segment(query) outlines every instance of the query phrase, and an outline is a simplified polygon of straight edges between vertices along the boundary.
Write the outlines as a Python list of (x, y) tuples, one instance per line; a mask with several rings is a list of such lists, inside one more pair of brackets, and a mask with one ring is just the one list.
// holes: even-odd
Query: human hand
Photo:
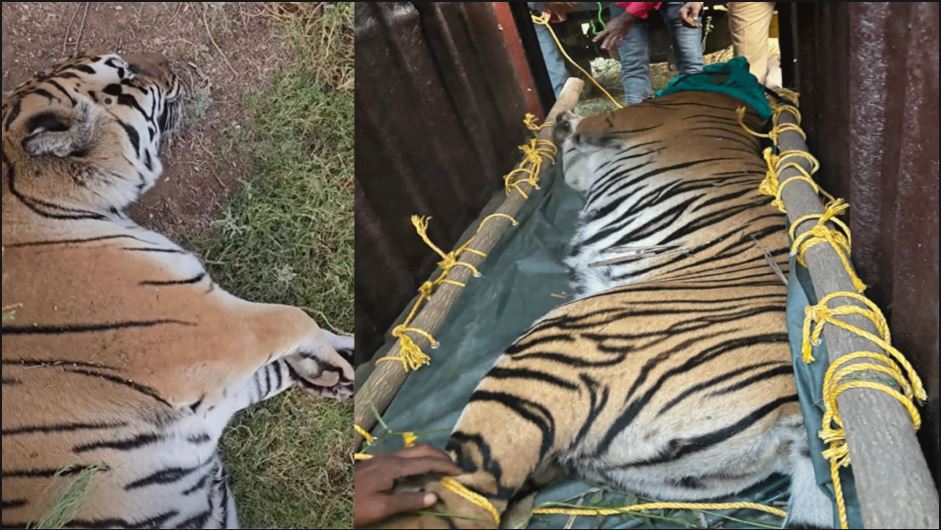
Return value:
[(606, 24), (605, 29), (597, 34), (593, 39), (594, 43), (600, 43), (600, 47), (604, 50), (615, 49), (620, 45), (628, 31), (635, 17), (626, 12), (609, 20)]
[(574, 9), (578, 6), (578, 2), (549, 2), (548, 7), (549, 11), (556, 14), (563, 15), (569, 12)]
[(698, 28), (703, 27), (699, 19), (703, 8), (703, 2), (686, 2), (680, 9), (679, 14), (682, 21), (687, 27)]
[(451, 460), (448, 454), (430, 445), (420, 445), (395, 452), (381, 454), (357, 464), (354, 474), (354, 527), (359, 527), (374, 523), (398, 513), (417, 510), (434, 505), (438, 500), (436, 494), (424, 492), (393, 492), (396, 481), (403, 478), (430, 473), (438, 473), (452, 475), (460, 474), (462, 470)]

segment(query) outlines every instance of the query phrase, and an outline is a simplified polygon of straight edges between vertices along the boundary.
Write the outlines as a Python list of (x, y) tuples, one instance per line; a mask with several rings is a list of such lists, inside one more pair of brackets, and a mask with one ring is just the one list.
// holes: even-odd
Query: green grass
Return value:
[[(213, 279), (233, 294), (249, 300), (295, 305), (305, 308), (321, 326), (339, 331), (353, 330), (353, 163), (352, 7), (341, 4), (321, 11), (296, 12), (279, 19), (295, 63), (276, 75), (270, 86), (244, 101), (251, 117), (249, 124), (226, 132), (228, 155), (247, 152), (252, 160), (251, 178), (232, 194), (213, 231), (191, 239), (187, 245), (204, 257)], [(352, 520), (352, 402), (342, 404), (315, 399), (296, 389), (238, 415), (222, 439), (223, 458), (229, 469), (242, 527), (350, 528)]]
[[(64, 528), (75, 516), (85, 503), (93, 476), (103, 469), (96, 466), (92, 466), (81, 470), (63, 484), (59, 481), (53, 482), (53, 486), (44, 492), (43, 496), (54, 494), (50, 508), (37, 523), (28, 525), (29, 528), (44, 529), (55, 529)], [(68, 468), (64, 468), (55, 474), (57, 478), (64, 476)]]

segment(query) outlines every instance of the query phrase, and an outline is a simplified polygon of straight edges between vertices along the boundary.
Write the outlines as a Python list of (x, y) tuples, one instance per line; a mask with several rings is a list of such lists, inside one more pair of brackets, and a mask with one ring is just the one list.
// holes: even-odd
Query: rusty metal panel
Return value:
[(513, 66), (503, 32), (491, 3), (389, 3), (356, 3), (356, 312), (357, 362), (365, 362), (382, 343), (384, 333), (420, 284), (432, 271), (438, 258), (418, 239), (408, 218), (412, 213), (433, 216), (428, 236), (441, 247), (448, 250), (502, 182), (500, 177), (514, 165), (519, 154), (515, 148), (527, 134), (520, 120), (527, 110), (524, 92), (528, 87)]
[(938, 270), (939, 131), (938, 96), (939, 58), (938, 3), (828, 3), (791, 3), (787, 19), (794, 37), (790, 51), (796, 61), (790, 74), (801, 94), (801, 111), (811, 150), (821, 161), (819, 180), (827, 190), (851, 202), (853, 261), (862, 278), (870, 285), (867, 295), (883, 308), (891, 326), (893, 343), (911, 360), (925, 381), (929, 401), (923, 413), (924, 425), (920, 438), (937, 484), (939, 477), (939, 293)]

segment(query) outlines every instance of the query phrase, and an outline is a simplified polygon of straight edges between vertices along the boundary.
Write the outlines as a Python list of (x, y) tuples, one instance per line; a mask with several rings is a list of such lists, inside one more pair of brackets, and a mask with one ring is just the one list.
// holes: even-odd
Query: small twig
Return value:
[(238, 73), (231, 64), (222, 50), (216, 42), (211, 32), (206, 15), (206, 11), (210, 8), (207, 5), (203, 12), (203, 16), (202, 16), (207, 33), (208, 36), (212, 44), (220, 55), (221, 55), (224, 61), (233, 74), (233, 75), (238, 76)]
[(78, 53), (84, 30), (87, 15), (90, 4), (90, 2), (85, 2), (85, 5), (81, 22), (75, 45), (74, 53)]
[(184, 2), (180, 2), (167, 22), (168, 27), (171, 21), (172, 22), (179, 13), (185, 4)]
[(5, 312), (14, 309), (23, 307), (23, 303), (16, 303), (5, 306), (2, 307), (2, 312)]
[(757, 248), (761, 250), (765, 258), (769, 265), (772, 269), (778, 276), (786, 287), (788, 285), (788, 281), (786, 277), (780, 267), (774, 259), (768, 250), (760, 244), (758, 240), (752, 235), (748, 236), (753, 240)]
[(222, 190), (222, 191), (226, 191), (229, 189), (227, 187), (218, 175), (213, 171), (211, 173), (219, 185)]
[(73, 13), (66, 30), (65, 36), (63, 41), (62, 48), (61, 52), (63, 56), (67, 53), (67, 47), (70, 34), (71, 30), (80, 7), (81, 6), (77, 6)]

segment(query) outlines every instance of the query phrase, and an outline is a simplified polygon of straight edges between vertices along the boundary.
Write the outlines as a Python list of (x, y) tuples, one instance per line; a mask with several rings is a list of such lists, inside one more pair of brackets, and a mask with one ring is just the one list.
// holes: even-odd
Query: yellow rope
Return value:
[(551, 127), (555, 125), (555, 121), (547, 121), (540, 125), (536, 125), (536, 116), (531, 113), (525, 113), (523, 123), (529, 130), (534, 132), (538, 132), (545, 128)]
[(554, 507), (550, 506), (534, 509), (531, 514), (540, 515), (600, 516), (607, 516), (662, 509), (703, 510), (724, 510), (747, 509), (764, 512), (784, 518), (787, 516), (786, 512), (778, 508), (757, 503), (747, 502), (713, 503), (679, 502), (653, 502), (610, 508), (584, 508)]
[(485, 224), (492, 219), (499, 218), (504, 218), (510, 221), (512, 226), (518, 226), (518, 221), (510, 215), (503, 213), (492, 213), (483, 219), (478, 226), (477, 231), (478, 234)]
[[(539, 189), (539, 180), (544, 158), (553, 162), (556, 152), (556, 147), (545, 139), (532, 138), (529, 142), (519, 147), (520, 152), (524, 155), (519, 165), (504, 176), (504, 185), (508, 196), (513, 188), (525, 199), (528, 199), (528, 194), (519, 186), (524, 183), (528, 184), (534, 189)], [(522, 175), (519, 179), (515, 177)]]
[(532, 18), (533, 23), (545, 26), (548, 30), (562, 55), (574, 66), (590, 80), (614, 105), (618, 110), (624, 106), (619, 102), (606, 90), (598, 83), (590, 73), (585, 70), (574, 60), (568, 54), (559, 40), (549, 22), (550, 16), (547, 12), (539, 16), (533, 15)]
[(358, 424), (354, 423), (353, 427), (356, 433), (360, 435), (365, 440), (367, 444), (373, 444), (376, 440), (376, 438), (364, 428)]
[[(842, 220), (835, 218), (850, 206), (841, 199), (835, 199), (828, 203), (823, 213), (817, 214), (807, 214), (796, 219), (789, 228), (789, 234), (793, 241), (791, 249), (791, 255), (795, 256), (800, 264), (806, 266), (805, 255), (810, 248), (821, 243), (829, 243), (840, 259), (856, 290), (862, 292), (866, 289), (866, 285), (855, 272), (849, 257), (851, 250), (851, 233), (849, 228)], [(797, 228), (803, 223), (814, 219), (818, 220), (813, 227), (800, 235), (796, 235)], [(838, 227), (840, 231), (833, 230), (826, 225), (829, 221)]]
[(470, 270), (475, 276), (479, 276), (479, 272), (474, 265), (464, 262), (458, 260), (459, 251), (454, 251), (446, 253), (431, 241), (427, 234), (428, 225), (431, 217), (412, 215), (411, 221), (416, 230), (416, 232), (423, 241), (437, 254), (442, 258), (437, 265), (446, 273), (456, 266), (463, 266)]
[[(387, 355), (376, 360), (376, 363), (397, 361), (401, 363), (403, 369), (406, 373), (430, 364), (431, 359), (422, 349), (413, 336), (424, 338), (433, 349), (439, 347), (439, 343), (429, 331), (412, 325), (420, 309), (440, 285), (447, 284), (462, 288), (466, 287), (466, 283), (448, 278), (450, 271), (456, 267), (463, 267), (470, 271), (473, 277), (479, 277), (480, 273), (476, 266), (468, 262), (459, 260), (465, 252), (485, 259), (487, 253), (470, 246), (476, 235), (469, 238), (466, 242), (450, 252), (445, 252), (431, 240), (427, 233), (431, 217), (412, 215), (410, 220), (418, 235), (427, 246), (441, 258), (437, 266), (442, 270), (437, 277), (422, 284), (419, 288), (418, 295), (409, 312), (400, 324), (393, 328), (391, 335), (398, 340), (399, 355)], [(526, 199), (527, 195), (519, 186), (524, 182), (537, 189), (539, 176), (544, 159), (553, 162), (558, 150), (551, 141), (533, 137), (525, 144), (519, 147), (524, 156), (519, 165), (504, 178), (508, 192), (515, 187)], [(548, 122), (538, 125), (533, 114), (527, 113), (523, 120), (524, 126), (535, 135), (544, 128), (554, 123)], [(507, 218), (515, 227), (518, 223), (512, 216), (502, 213), (492, 213), (480, 221), (477, 230), (477, 235), (485, 223), (499, 217)], [(512, 179), (518, 174), (524, 174), (522, 178), (516, 180)]]
[[(921, 418), (913, 400), (924, 401), (927, 397), (921, 380), (909, 362), (891, 343), (890, 331), (886, 320), (876, 304), (861, 294), (853, 292), (833, 292), (822, 298), (818, 304), (806, 308), (802, 334), (802, 357), (805, 362), (813, 362), (812, 346), (819, 343), (824, 326), (830, 324), (868, 340), (881, 348), (885, 353), (866, 351), (855, 352), (842, 356), (831, 363), (825, 374), (823, 385), (824, 412), (819, 437), (829, 446), (822, 454), (830, 462), (830, 471), (841, 529), (849, 527), (839, 468), (850, 465), (850, 456), (837, 398), (845, 390), (865, 388), (882, 392), (896, 399), (908, 412), (915, 430), (920, 428)], [(882, 382), (855, 379), (847, 382), (842, 380), (863, 372), (875, 372), (888, 375), (901, 388), (901, 392)], [(837, 318), (846, 315), (856, 315), (866, 317), (876, 328), (878, 336)], [(862, 303), (865, 307), (847, 304), (831, 308), (826, 304), (836, 298), (848, 298)], [(863, 359), (876, 362), (855, 362)]]
[[(353, 424), (354, 431), (364, 439), (367, 446), (373, 444), (378, 439), (357, 423)], [(359, 461), (369, 460), (375, 456), (373, 455), (361, 452), (354, 453), (354, 460)]]
[(491, 517), (498, 528), (501, 520), (499, 512), (493, 504), (485, 497), (469, 489), (452, 477), (444, 477), (439, 480), (442, 486), (475, 505), (485, 510)]

